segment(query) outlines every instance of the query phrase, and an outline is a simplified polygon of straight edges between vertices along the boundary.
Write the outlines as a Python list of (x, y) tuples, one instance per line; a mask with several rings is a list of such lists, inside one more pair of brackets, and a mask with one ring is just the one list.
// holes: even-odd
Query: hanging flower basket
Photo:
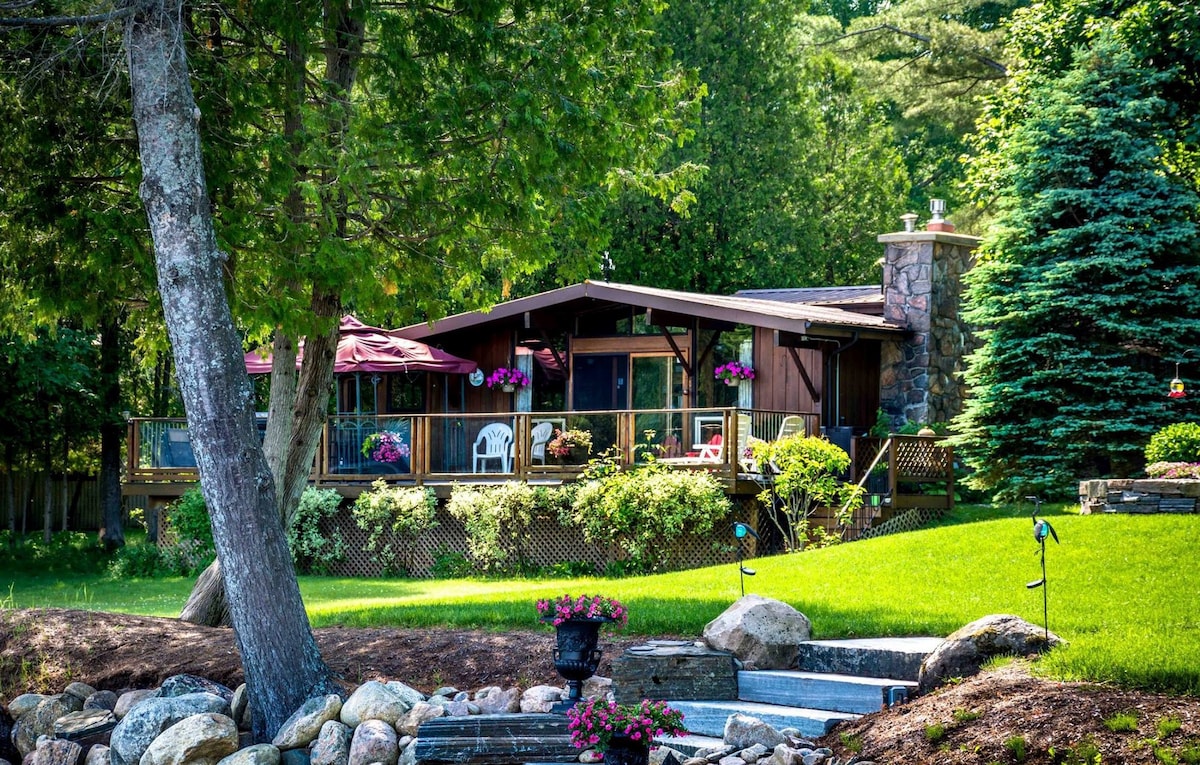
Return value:
[(754, 368), (736, 361), (732, 361), (715, 368), (714, 373), (715, 378), (727, 385), (732, 386), (739, 384), (743, 380), (753, 380), (755, 376)]
[(531, 383), (530, 377), (519, 369), (499, 367), (486, 380), (487, 386), (491, 389), (499, 388), (505, 392), (512, 392)]
[(398, 433), (390, 431), (382, 431), (367, 436), (362, 445), (361, 452), (365, 457), (380, 463), (396, 463), (410, 455), (411, 451), (409, 446)]

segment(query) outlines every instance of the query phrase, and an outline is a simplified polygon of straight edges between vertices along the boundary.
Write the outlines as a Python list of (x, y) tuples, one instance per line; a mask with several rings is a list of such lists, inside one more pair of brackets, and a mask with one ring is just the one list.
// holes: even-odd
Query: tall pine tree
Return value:
[(1173, 142), (1169, 104), (1157, 93), (1166, 76), (1141, 64), (1111, 35), (1101, 35), (1076, 54), (1070, 68), (1060, 76), (1042, 76), (1033, 84), (1024, 119), (1004, 136), (988, 159), (1000, 209), (995, 225), (981, 248), (979, 265), (969, 274), (967, 318), (978, 327), (982, 345), (970, 358), (966, 378), (973, 396), (956, 422), (960, 452), (974, 470), (973, 483), (1010, 499), (1026, 493), (1069, 496), (1077, 479), (1136, 470), (1151, 432), (1179, 416), (1166, 405), (1165, 388), (1169, 362), (1200, 341), (1200, 256), (1196, 221), (1197, 197), (1189, 186), (1174, 176), (1164, 157)]

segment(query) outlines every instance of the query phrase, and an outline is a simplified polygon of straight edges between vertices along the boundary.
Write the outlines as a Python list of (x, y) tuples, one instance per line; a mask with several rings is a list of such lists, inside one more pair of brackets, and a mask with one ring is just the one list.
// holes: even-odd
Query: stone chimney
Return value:
[(881, 352), (880, 400), (883, 411), (891, 417), (894, 430), (906, 423), (932, 424), (947, 421), (961, 411), (965, 391), (961, 379), (965, 355), (974, 348), (974, 340), (960, 313), (963, 274), (974, 264), (974, 254), (979, 238), (954, 233), (954, 226), (942, 218), (945, 204), (936, 199), (930, 206), (934, 216), (924, 231), (914, 230), (915, 216), (903, 215), (906, 231), (880, 235), (877, 240), (885, 245), (883, 272), (884, 318), (909, 329), (905, 339), (883, 342)]

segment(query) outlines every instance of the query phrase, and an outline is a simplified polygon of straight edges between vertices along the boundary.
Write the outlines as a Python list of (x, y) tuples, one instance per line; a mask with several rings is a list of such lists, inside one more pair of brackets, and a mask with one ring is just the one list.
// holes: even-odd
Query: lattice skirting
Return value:
[(913, 531), (942, 517), (945, 511), (937, 509), (916, 508), (909, 510), (878, 525), (863, 530), (858, 538), (865, 539), (903, 532)]
[[(554, 518), (539, 518), (532, 525), (527, 549), (530, 565), (542, 567), (563, 563), (585, 563), (601, 574), (608, 564), (621, 561), (624, 557), (621, 551), (587, 543), (578, 529), (563, 526)], [(664, 567), (679, 570), (736, 561), (736, 551), (732, 527), (734, 520), (754, 524), (757, 519), (757, 502), (748, 501), (736, 505), (729, 517), (717, 523), (713, 533), (705, 536), (685, 535), (673, 546)], [(469, 555), (467, 536), (462, 524), (439, 505), (436, 518), (438, 525), (408, 544), (389, 534), (381, 542), (391, 541), (394, 547), (404, 551), (404, 567), (412, 577), (431, 577), (436, 556), (447, 553)], [(346, 576), (378, 576), (384, 573), (384, 565), (374, 553), (365, 550), (368, 534), (356, 525), (347, 506), (322, 527), (329, 534), (336, 527), (347, 544), (347, 559), (334, 569), (334, 574)]]

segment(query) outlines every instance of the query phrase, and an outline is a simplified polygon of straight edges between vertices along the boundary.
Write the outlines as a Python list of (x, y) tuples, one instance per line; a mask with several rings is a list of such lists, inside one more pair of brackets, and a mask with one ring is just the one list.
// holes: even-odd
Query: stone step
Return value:
[(530, 762), (577, 762), (579, 751), (571, 742), (565, 715), (527, 713), (523, 714), (481, 715), (436, 718), (421, 724), (418, 730), (415, 755), (418, 761), (459, 765), (517, 765)]
[(861, 714), (875, 712), (907, 699), (916, 689), (916, 682), (837, 674), (784, 670), (764, 670), (760, 671), (742, 671), (738, 673), (739, 700)]
[(795, 728), (805, 737), (814, 737), (823, 735), (839, 722), (856, 719), (859, 715), (841, 712), (740, 701), (668, 701), (670, 706), (682, 712), (684, 716), (684, 727), (691, 733), (722, 738), (727, 718), (736, 713), (755, 717), (777, 729)]
[(667, 736), (655, 738), (656, 745), (672, 748), (688, 756), (693, 756), (702, 749), (723, 746), (723, 740), (719, 737), (708, 736), (691, 733), (680, 736)]
[(799, 647), (798, 669), (803, 671), (911, 681), (917, 680), (921, 663), (943, 640), (935, 637), (907, 637), (903, 638), (876, 638), (804, 641)]

